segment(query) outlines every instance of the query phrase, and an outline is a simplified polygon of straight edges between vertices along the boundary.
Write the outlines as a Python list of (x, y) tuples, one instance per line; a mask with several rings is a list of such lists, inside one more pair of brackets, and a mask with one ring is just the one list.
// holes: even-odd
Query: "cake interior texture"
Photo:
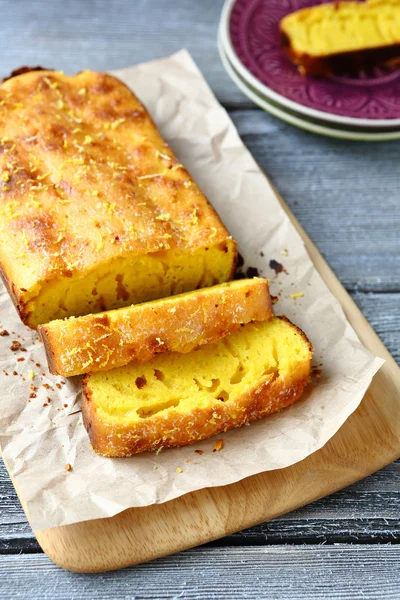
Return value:
[(293, 52), (298, 55), (304, 54), (313, 57), (322, 57), (337, 54), (355, 52), (366, 49), (380, 48), (400, 44), (400, 3), (396, 0), (367, 0), (367, 2), (346, 1), (323, 4), (299, 10), (284, 17), (281, 22), (281, 30), (284, 34)]
[(69, 277), (49, 281), (31, 289), (32, 298), (27, 301), (26, 308), (30, 324), (34, 326), (64, 317), (84, 315), (165, 297), (217, 284), (226, 281), (231, 273), (234, 256), (234, 246), (223, 243), (189, 252), (177, 249), (156, 252), (140, 256), (128, 256), (116, 258), (103, 264), (98, 265), (83, 276)]
[(240, 425), (281, 409), (297, 400), (300, 396), (309, 376), (312, 351), (310, 343), (301, 331), (285, 319), (276, 317), (267, 321), (248, 324), (214, 344), (203, 346), (189, 354), (181, 355), (175, 353), (156, 356), (151, 361), (141, 364), (132, 363), (124, 367), (107, 372), (88, 375), (84, 377), (84, 421), (95, 450), (108, 456), (122, 456), (163, 446), (184, 445)]
[(217, 215), (192, 178), (164, 141), (144, 106), (126, 86), (111, 75), (86, 71), (70, 77), (60, 72), (43, 70), (25, 73), (5, 81), (0, 87), (0, 261), (1, 273), (23, 321), (32, 327), (55, 319), (97, 312), (145, 301), (227, 281), (232, 275), (236, 258), (236, 245)]

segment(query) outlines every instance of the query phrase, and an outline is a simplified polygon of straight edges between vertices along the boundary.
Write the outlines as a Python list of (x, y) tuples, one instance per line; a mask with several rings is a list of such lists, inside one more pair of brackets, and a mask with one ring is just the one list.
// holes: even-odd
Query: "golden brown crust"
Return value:
[(39, 332), (45, 345), (50, 372), (68, 377), (89, 372), (104, 371), (125, 365), (132, 361), (143, 362), (162, 352), (175, 352), (186, 353), (201, 345), (213, 343), (239, 328), (241, 324), (269, 319), (274, 315), (267, 279), (255, 278), (237, 281), (161, 300), (119, 309), (115, 311), (56, 321), (39, 327)]
[[(14, 287), (18, 303), (31, 304), (20, 317), (31, 325), (36, 325), (34, 316), (28, 313), (36, 310), (35, 300), (44, 285), (56, 285), (67, 278), (84, 280), (88, 273), (99, 267), (126, 258), (179, 251), (190, 254), (207, 247), (234, 248), (235, 244), (213, 209), (186, 170), (179, 162), (161, 137), (148, 112), (132, 92), (116, 78), (106, 74), (84, 71), (71, 78), (59, 72), (38, 70), (26, 72), (8, 79), (0, 87), (0, 260), (4, 271)], [(99, 310), (102, 301), (108, 309), (107, 298), (97, 298), (84, 312)], [(128, 295), (123, 293), (116, 303), (120, 306), (130, 304)], [(64, 306), (59, 316), (69, 316)]]
[[(89, 382), (91, 377), (85, 374), (82, 385), (83, 393), (82, 416), (92, 446), (97, 453), (111, 457), (126, 457), (137, 453), (156, 450), (162, 447), (175, 447), (189, 445), (277, 412), (299, 400), (310, 376), (312, 353), (312, 345), (302, 330), (294, 327), (309, 348), (309, 358), (298, 364), (292, 372), (284, 377), (277, 371), (264, 377), (254, 385), (253, 389), (240, 397), (233, 403), (217, 402), (209, 407), (197, 407), (186, 414), (170, 409), (166, 415), (161, 412), (150, 420), (145, 419), (133, 425), (128, 423), (124, 426), (116, 425), (104, 421), (97, 415), (96, 404), (93, 400)], [(282, 318), (289, 323), (288, 319)]]
[(5, 77), (2, 79), (2, 83), (14, 77), (31, 72), (36, 71), (52, 71), (52, 69), (49, 69), (44, 67), (38, 66), (34, 67), (26, 66), (22, 66), (12, 71), (9, 76)]

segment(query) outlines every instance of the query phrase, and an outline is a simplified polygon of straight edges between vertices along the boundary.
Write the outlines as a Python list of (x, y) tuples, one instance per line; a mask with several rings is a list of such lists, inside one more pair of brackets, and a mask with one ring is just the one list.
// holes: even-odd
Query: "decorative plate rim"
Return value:
[(284, 110), (269, 103), (268, 100), (261, 96), (250, 88), (246, 82), (241, 79), (240, 74), (236, 73), (233, 66), (229, 63), (229, 59), (224, 49), (221, 34), (222, 28), (220, 28), (218, 38), (218, 48), (221, 60), (230, 78), (237, 86), (248, 98), (262, 109), (283, 121), (304, 130), (314, 133), (338, 139), (345, 139), (355, 141), (372, 142), (397, 140), (400, 139), (400, 131), (392, 131), (376, 133), (365, 131), (355, 132), (343, 129), (320, 125), (303, 119), (299, 116), (292, 115)]
[(346, 125), (352, 125), (369, 128), (382, 127), (392, 128), (400, 126), (400, 119), (369, 119), (341, 116), (325, 111), (314, 109), (289, 99), (264, 84), (249, 71), (239, 58), (235, 51), (231, 39), (229, 30), (231, 14), (234, 6), (237, 0), (225, 0), (221, 15), (219, 30), (220, 41), (225, 54), (230, 62), (240, 76), (260, 94), (268, 99), (273, 101), (285, 108), (292, 110), (306, 116), (337, 124)]

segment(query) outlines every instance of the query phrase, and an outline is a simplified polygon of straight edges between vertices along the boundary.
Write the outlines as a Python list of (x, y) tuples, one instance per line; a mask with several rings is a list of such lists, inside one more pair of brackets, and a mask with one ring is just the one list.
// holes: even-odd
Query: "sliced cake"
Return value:
[(245, 325), (237, 331), (213, 344), (205, 345), (187, 354), (162, 354), (143, 364), (133, 363), (111, 371), (85, 375), (83, 381), (83, 419), (93, 447), (97, 453), (111, 457), (122, 457), (145, 451), (191, 444), (281, 410), (299, 399), (309, 378), (313, 348), (304, 333), (285, 318), (273, 318), (267, 321)]
[(375, 66), (389, 64), (400, 58), (400, 2), (396, 0), (367, 0), (366, 2), (344, 1), (320, 4), (291, 13), (282, 19), (280, 26), (283, 41), (293, 62), (298, 65), (301, 71), (310, 75), (328, 75), (332, 73), (349, 73), (369, 69)]
[(160, 353), (167, 352), (186, 353), (201, 345), (213, 343), (246, 323), (268, 319), (274, 315), (267, 279), (256, 278), (235, 281), (171, 297), (96, 314), (62, 320), (56, 320), (38, 328), (46, 349), (50, 371), (67, 377), (84, 373), (109, 370), (134, 361), (143, 362)]

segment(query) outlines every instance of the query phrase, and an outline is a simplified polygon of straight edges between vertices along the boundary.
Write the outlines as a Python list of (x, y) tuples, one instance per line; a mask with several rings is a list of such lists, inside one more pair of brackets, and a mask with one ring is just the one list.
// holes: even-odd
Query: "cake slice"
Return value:
[(368, 70), (375, 66), (394, 61), (400, 57), (400, 2), (396, 0), (367, 0), (366, 2), (346, 1), (321, 4), (293, 12), (282, 19), (280, 28), (284, 44), (287, 48), (289, 56), (302, 72), (311, 75), (324, 75), (334, 73), (350, 73), (362, 70)]
[(85, 71), (71, 77), (60, 72), (41, 70), (19, 74), (0, 85), (0, 271), (23, 321), (32, 327), (60, 318), (98, 312), (221, 283), (231, 279), (236, 259), (236, 245), (214, 210), (184, 167), (176, 158), (163, 139), (145, 108), (130, 90), (116, 78), (108, 74)]
[(267, 321), (245, 325), (237, 331), (213, 344), (203, 346), (187, 354), (172, 353), (160, 355), (143, 364), (133, 363), (107, 372), (85, 375), (83, 381), (83, 420), (93, 447), (97, 453), (111, 457), (122, 457), (145, 451), (191, 444), (281, 410), (299, 399), (309, 378), (313, 348), (304, 333), (285, 318), (273, 318)]
[(248, 322), (269, 319), (274, 315), (267, 279), (255, 278), (235, 281), (163, 299), (92, 315), (53, 321), (38, 328), (46, 349), (50, 372), (68, 377), (89, 372), (104, 371), (122, 366), (132, 361), (142, 362), (150, 359), (156, 354), (166, 352), (186, 353), (201, 345), (213, 343)]

